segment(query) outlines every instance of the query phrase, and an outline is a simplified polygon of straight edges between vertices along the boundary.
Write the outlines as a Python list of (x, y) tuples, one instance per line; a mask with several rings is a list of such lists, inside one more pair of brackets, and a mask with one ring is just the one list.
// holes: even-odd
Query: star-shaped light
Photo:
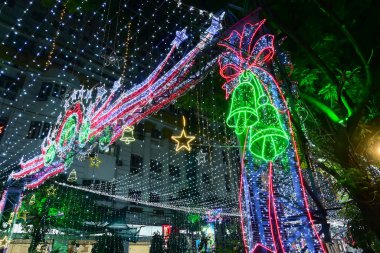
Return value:
[(49, 196), (53, 196), (56, 195), (57, 188), (53, 187), (55, 186), (51, 186), (45, 191), (47, 191), (47, 195)]
[(210, 27), (205, 32), (213, 35), (217, 33), (218, 31), (222, 29), (221, 21), (223, 20), (225, 13), (226, 12), (222, 12), (221, 14), (217, 16), (217, 15), (212, 16), (212, 19)]
[(26, 223), (27, 218), (27, 214), (30, 212), (24, 211), (22, 213), (21, 211), (18, 215), (18, 218), (24, 220)]
[(1, 135), (4, 131), (4, 126), (0, 126), (0, 133)]
[(83, 87), (82, 85), (80, 90), (78, 90), (78, 99), (81, 99), (82, 100), (84, 96), (84, 94), (86, 91)]
[(183, 117), (183, 128), (180, 135), (178, 136), (172, 136), (171, 139), (177, 142), (176, 150), (177, 152), (181, 150), (182, 149), (186, 149), (187, 151), (191, 151), (191, 148), (190, 143), (195, 140), (195, 136), (189, 136), (187, 135), (185, 130), (186, 122), (185, 117)]
[(104, 87), (105, 86), (99, 86), (101, 87), (97, 87), (97, 98), (100, 98), (101, 99), (107, 91)]
[(6, 248), (8, 244), (8, 237), (6, 236), (2, 239), (0, 239), (0, 248)]
[(177, 49), (181, 43), (188, 38), (187, 34), (186, 33), (186, 28), (185, 28), (180, 31), (176, 31), (176, 36), (174, 40), (172, 41), (171, 45), (174, 45)]
[(104, 65), (106, 66), (110, 66), (110, 65), (114, 66), (118, 68), (120, 67), (119, 62), (120, 61), (124, 59), (122, 57), (118, 57), (115, 52), (113, 52), (109, 55), (102, 55), (102, 57), (105, 61)]
[(197, 160), (197, 164), (200, 165), (204, 163), (206, 163), (206, 153), (203, 152), (203, 150), (200, 150), (197, 155), (196, 160)]
[(195, 140), (195, 136), (188, 136), (185, 131), (184, 129), (180, 132), (182, 133), (178, 136), (173, 136), (170, 138), (177, 142), (176, 151), (180, 151), (181, 149), (185, 149), (189, 151), (191, 151), (191, 148), (190, 143)]
[(99, 156), (93, 156), (95, 157), (90, 157), (90, 167), (99, 168), (99, 167), (101, 163), (101, 160), (97, 157)]
[(94, 90), (91, 89), (89, 90), (87, 90), (85, 95), (84, 98), (87, 103), (90, 99), (91, 101), (92, 95), (92, 91)]
[(119, 79), (115, 81), (113, 85), (112, 92), (114, 92), (118, 90), (121, 86), (121, 82), (122, 80), (120, 77)]
[(133, 135), (134, 127), (132, 126), (125, 126), (123, 130), (123, 134), (121, 138), (119, 139), (124, 142), (126, 143), (124, 144), (129, 144), (134, 141), (135, 141), (135, 139)]

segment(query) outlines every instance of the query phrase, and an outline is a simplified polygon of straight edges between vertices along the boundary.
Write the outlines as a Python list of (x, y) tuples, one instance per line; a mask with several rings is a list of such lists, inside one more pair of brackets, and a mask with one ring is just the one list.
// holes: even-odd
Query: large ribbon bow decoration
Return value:
[(257, 35), (266, 20), (263, 20), (253, 25), (249, 23), (245, 24), (242, 32), (240, 33), (235, 30), (225, 39), (217, 44), (226, 48), (227, 52), (223, 53), (218, 60), (220, 68), (220, 74), (226, 81), (222, 87), (226, 92), (226, 99), (228, 98), (238, 84), (239, 82), (238, 78), (245, 70), (250, 70), (259, 76), (263, 75), (267, 78), (270, 78), (270, 74), (265, 71), (262, 66), (273, 58), (274, 52), (274, 36), (270, 34), (260, 35), (256, 41)]

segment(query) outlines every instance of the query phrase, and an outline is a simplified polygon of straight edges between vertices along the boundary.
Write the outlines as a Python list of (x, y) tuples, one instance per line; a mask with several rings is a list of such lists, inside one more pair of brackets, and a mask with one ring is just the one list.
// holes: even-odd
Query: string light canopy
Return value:
[[(11, 78), (7, 88), (12, 91), (18, 91), (11, 106), (2, 106), (0, 111), (1, 115), (9, 118), (7, 124), (11, 127), (1, 141), (10, 145), (1, 145), (0, 155), (4, 157), (0, 163), (4, 169), (0, 172), (6, 174), (18, 166), (16, 160), (23, 154), (27, 157), (33, 157), (37, 151), (31, 151), (30, 147), (36, 147), (38, 141), (34, 138), (20, 138), (33, 122), (41, 120), (42, 124), (53, 126), (56, 118), (61, 110), (57, 105), (61, 102), (57, 99), (40, 100), (45, 96), (64, 97), (70, 95), (71, 89), (79, 87), (79, 82), (86, 87), (100, 86), (100, 82), (110, 88), (115, 80), (122, 77), (126, 86), (132, 86), (144, 76), (148, 76), (162, 59), (164, 48), (169, 47), (172, 39), (171, 34), (183, 27), (187, 27), (189, 45), (178, 48), (175, 57), (182, 56), (207, 27), (203, 27), (214, 14), (184, 4), (179, 1), (144, 1), (124, 3), (115, 1), (110, 2), (105, 1), (91, 10), (86, 0), (74, 2), (53, 2), (47, 6), (41, 6), (39, 1), (30, 1), (26, 3), (16, 3), (19, 12), (14, 12), (14, 26), (10, 27), (0, 39), (1, 44), (6, 46), (4, 54), (10, 56), (4, 58), (1, 62), (4, 71), (0, 75)], [(105, 66), (103, 56), (112, 54), (112, 51), (117, 59), (121, 56), (120, 68), (113, 66)], [(44, 80), (52, 82), (53, 90), (47, 86), (38, 93), (39, 87)], [(34, 17), (41, 17), (34, 22), (27, 22)], [(24, 30), (35, 31), (31, 34), (23, 33)], [(5, 3), (3, 13), (9, 7)], [(57, 22), (58, 27), (50, 25)], [(56, 86), (58, 90), (62, 87), (61, 91), (56, 92)], [(90, 94), (84, 98), (89, 99)], [(26, 80), (25, 85), (20, 85)]]
[[(123, 132), (123, 126), (129, 126), (135, 124), (143, 118), (158, 110), (179, 96), (195, 84), (200, 77), (199, 71), (193, 75), (187, 76), (194, 63), (195, 57), (209, 44), (216, 33), (222, 28), (220, 23), (224, 15), (224, 13), (212, 17), (211, 24), (201, 35), (200, 41), (181, 59), (168, 70), (163, 72), (166, 65), (176, 49), (178, 49), (181, 43), (188, 38), (185, 29), (176, 32), (176, 36), (171, 43), (171, 48), (165, 57), (152, 72), (148, 77), (128, 90), (120, 93), (122, 79), (115, 81), (113, 87), (108, 95), (106, 90), (103, 86), (96, 88), (96, 99), (83, 103), (84, 98), (91, 97), (94, 91), (81, 89), (74, 91), (64, 104), (66, 112), (58, 117), (56, 128), (50, 130), (42, 145), (42, 154), (35, 157), (25, 162), (21, 161), (22, 170), (11, 174), (13, 179), (19, 179), (43, 170), (37, 178), (25, 187), (30, 189), (36, 187), (52, 176), (58, 174), (70, 166), (75, 155), (89, 153), (97, 142), (100, 149), (104, 150), (118, 139)], [(57, 157), (59, 161), (53, 164), (53, 159), (49, 159), (49, 163), (44, 163), (45, 150), (51, 150), (49, 157)], [(155, 104), (150, 102), (154, 96)], [(79, 145), (76, 145), (76, 140), (79, 140)], [(140, 113), (141, 109), (145, 113)]]

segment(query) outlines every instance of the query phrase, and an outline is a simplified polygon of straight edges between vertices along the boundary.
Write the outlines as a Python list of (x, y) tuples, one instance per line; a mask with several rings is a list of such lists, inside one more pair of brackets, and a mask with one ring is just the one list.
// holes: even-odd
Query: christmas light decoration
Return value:
[[(109, 95), (105, 97), (106, 93), (104, 88), (100, 87), (96, 90), (97, 96), (95, 101), (88, 100), (87, 104), (83, 104), (83, 98), (85, 91), (82, 89), (74, 91), (71, 96), (65, 103), (66, 111), (62, 119), (58, 118), (58, 128), (51, 130), (42, 145), (42, 154), (20, 164), (22, 170), (12, 174), (12, 179), (19, 179), (36, 173), (42, 170), (38, 179), (25, 186), (29, 189), (36, 187), (52, 176), (64, 171), (72, 162), (72, 158), (77, 154), (89, 153), (97, 140), (99, 147), (103, 150), (118, 139), (123, 132), (123, 127), (117, 123), (121, 121), (123, 126), (131, 126), (151, 113), (158, 110), (193, 86), (199, 78), (199, 73), (189, 77), (190, 81), (184, 80), (194, 62), (194, 59), (211, 40), (221, 28), (220, 22), (225, 14), (218, 16), (213, 16), (210, 27), (201, 35), (201, 41), (162, 76), (162, 71), (173, 53), (187, 37), (185, 30), (177, 31), (175, 39), (171, 42), (171, 48), (165, 58), (147, 78), (139, 84), (135, 85), (131, 90), (125, 91), (120, 94), (121, 80), (116, 81)], [(86, 94), (86, 98), (91, 96), (94, 90), (88, 90)], [(155, 104), (150, 103), (153, 97), (157, 98)], [(77, 141), (80, 145), (75, 145)], [(55, 165), (53, 161), (58, 161)], [(47, 154), (47, 158), (43, 157)]]
[[(297, 148), (290, 119), (290, 115), (285, 98), (279, 86), (272, 75), (266, 70), (266, 66), (274, 55), (274, 36), (267, 34), (257, 36), (265, 20), (252, 25), (248, 23), (244, 25), (242, 32), (234, 31), (223, 41), (218, 44), (227, 50), (219, 57), (220, 75), (227, 80), (223, 87), (226, 92), (226, 98), (231, 97), (230, 111), (227, 117), (226, 124), (235, 130), (243, 147), (242, 151), (239, 205), (241, 216), (241, 223), (245, 252), (253, 252), (260, 248), (269, 249), (275, 252), (288, 252), (292, 244), (300, 238), (306, 240), (308, 249), (312, 252), (325, 252), (323, 244), (315, 227), (311, 216), (305, 191)], [(292, 199), (296, 203), (291, 203), (276, 199), (276, 195), (281, 195), (287, 187), (292, 187), (294, 193), (285, 197)], [(289, 226), (288, 217), (298, 217), (300, 226), (295, 227)], [(291, 180), (286, 179), (281, 170), (285, 166), (290, 166)], [(287, 164), (278, 161), (280, 157), (287, 160)], [(294, 205), (298, 206), (297, 212), (293, 209)], [(263, 222), (263, 218), (268, 219), (268, 223)], [(265, 183), (262, 178), (267, 178)], [(262, 195), (266, 191), (268, 195)]]
[(203, 218), (207, 221), (205, 222), (212, 223), (217, 222), (221, 223), (223, 219), (221, 215), (222, 211), (222, 209), (218, 208), (220, 209), (216, 209), (207, 211), (206, 216)]
[(77, 181), (77, 174), (75, 169), (73, 169), (70, 173), (67, 179), (68, 182), (72, 183)]
[(7, 246), (9, 243), (8, 236), (4, 236), (1, 240), (0, 238), (0, 248), (7, 248)]
[(94, 157), (90, 157), (90, 167), (95, 168), (99, 168), (100, 165), (102, 161), (101, 161), (97, 155), (92, 156)]
[(49, 187), (46, 191), (48, 196), (52, 196), (56, 195), (57, 187), (56, 189), (53, 185)]
[(129, 144), (134, 141), (135, 141), (134, 134), (134, 127), (132, 126), (128, 126), (124, 127), (123, 133), (121, 138), (119, 139), (122, 141), (126, 144), (128, 145)]
[(119, 68), (120, 66), (119, 62), (124, 60), (122, 59), (124, 58), (117, 56), (115, 52), (113, 52), (109, 55), (102, 54), (104, 55), (100, 56), (105, 60), (104, 65), (107, 66), (113, 66)]
[(191, 151), (191, 148), (190, 143), (195, 140), (195, 136), (189, 136), (187, 135), (185, 130), (186, 124), (186, 120), (184, 116), (183, 117), (183, 128), (180, 135), (178, 136), (173, 136), (170, 138), (176, 142), (176, 150), (177, 152), (181, 150), (182, 149), (184, 149), (188, 151)]
[(35, 194), (33, 194), (29, 201), (29, 205), (34, 205), (36, 201), (36, 197)]
[(197, 163), (198, 165), (205, 164), (206, 162), (206, 156), (207, 154), (202, 151), (204, 150), (200, 150), (197, 155), (196, 160), (197, 158)]

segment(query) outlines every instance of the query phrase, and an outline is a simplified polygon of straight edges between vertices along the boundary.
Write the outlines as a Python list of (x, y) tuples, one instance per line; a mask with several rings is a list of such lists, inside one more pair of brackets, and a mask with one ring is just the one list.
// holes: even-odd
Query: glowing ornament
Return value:
[(184, 115), (183, 117), (183, 128), (180, 135), (178, 136), (172, 136), (171, 139), (175, 141), (177, 143), (176, 150), (177, 152), (181, 150), (182, 149), (184, 149), (188, 151), (191, 151), (191, 148), (190, 143), (195, 140), (195, 136), (189, 136), (187, 135), (185, 130), (186, 122)]
[(127, 126), (123, 128), (123, 134), (121, 138), (119, 139), (124, 142), (126, 143), (124, 144), (129, 144), (134, 141), (135, 141), (134, 134), (133, 135), (134, 127), (132, 126)]
[(124, 60), (122, 59), (124, 58), (117, 56), (115, 52), (113, 52), (109, 55), (104, 54), (100, 56), (105, 60), (104, 66), (113, 66), (119, 68), (120, 66), (119, 62)]
[(90, 167), (95, 168), (99, 168), (100, 164), (101, 164), (101, 160), (99, 159), (97, 155), (93, 156), (95, 157), (90, 157)]
[(230, 127), (235, 129), (235, 133), (239, 135), (245, 133), (248, 128), (253, 126), (258, 123), (258, 116), (256, 111), (258, 98), (264, 95), (262, 89), (256, 89), (259, 87), (252, 85), (248, 72), (244, 72), (239, 78), (240, 83), (234, 91), (232, 96), (229, 115), (227, 117), (226, 124)]
[(222, 209), (220, 208), (217, 209), (209, 210), (206, 212), (206, 216), (203, 218), (205, 219), (207, 223), (212, 223), (217, 222), (221, 223), (223, 219), (221, 215), (222, 211)]
[(6, 235), (4, 238), (0, 239), (0, 248), (7, 248), (7, 246), (9, 242), (8, 238)]
[(36, 201), (36, 197), (35, 194), (33, 194), (29, 201), (29, 205), (34, 205)]
[(73, 169), (70, 173), (67, 179), (68, 182), (72, 183), (77, 181), (77, 174), (75, 169)]
[(27, 214), (30, 212), (22, 211), (24, 212), (20, 212), (18, 215), (18, 219), (20, 219), (24, 220), (25, 223), (27, 219)]
[(54, 144), (52, 144), (47, 148), (44, 158), (44, 165), (47, 166), (51, 165), (55, 158), (56, 154), (56, 149)]
[(56, 194), (57, 188), (53, 187), (55, 186), (50, 186), (46, 191), (48, 196), (55, 196)]

